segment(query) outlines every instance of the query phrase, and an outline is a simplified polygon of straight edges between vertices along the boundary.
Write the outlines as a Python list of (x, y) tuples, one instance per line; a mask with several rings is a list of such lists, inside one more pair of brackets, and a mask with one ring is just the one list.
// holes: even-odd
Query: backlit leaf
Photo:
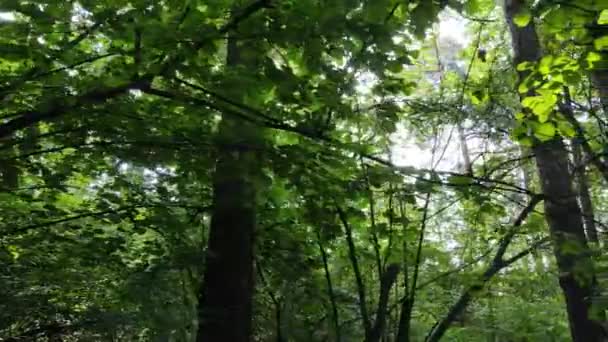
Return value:
[(514, 16), (513, 21), (516, 25), (520, 27), (524, 27), (528, 25), (531, 20), (531, 13), (529, 9), (528, 8), (524, 8), (518, 13)]
[(556, 129), (553, 123), (549, 122), (545, 122), (536, 126), (534, 134), (539, 140), (544, 141), (550, 140), (555, 136), (556, 130)]

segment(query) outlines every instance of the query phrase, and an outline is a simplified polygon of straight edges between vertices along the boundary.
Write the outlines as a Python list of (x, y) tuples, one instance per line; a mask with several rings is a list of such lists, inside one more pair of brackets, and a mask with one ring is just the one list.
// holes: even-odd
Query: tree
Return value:
[[(606, 46), (602, 46), (603, 5), (596, 1), (569, 2), (539, 1), (514, 13), (515, 32), (535, 33), (545, 52), (514, 66), (503, 10), (492, 0), (450, 1), (401, 1), (181, 0), (33, 1), (10, 0), (0, 4), (0, 173), (0, 340), (123, 341), (471, 341), (568, 341), (568, 304), (590, 305), (580, 294), (563, 296), (559, 274), (571, 270), (596, 283), (571, 282), (570, 272), (560, 278), (564, 288), (597, 295), (603, 285), (604, 252), (595, 245), (585, 246), (583, 227), (595, 226), (601, 241), (606, 217), (605, 182), (608, 172), (604, 149), (608, 136), (597, 87), (588, 75), (600, 75)], [(583, 153), (571, 163), (568, 140), (577, 142)], [(566, 243), (560, 233), (574, 233), (576, 246)], [(574, 323), (588, 323), (595, 317), (576, 315)], [(600, 295), (592, 309), (603, 310)]]
[[(568, 156), (562, 140), (558, 136), (541, 139), (533, 147), (542, 189), (545, 197), (545, 215), (552, 236), (555, 254), (560, 272), (559, 280), (566, 300), (572, 338), (575, 341), (601, 341), (604, 334), (600, 325), (592, 316), (592, 300), (596, 283), (593, 265), (584, 231), (582, 215), (572, 188), (573, 181), (568, 168)], [(516, 65), (527, 62), (537, 62), (542, 58), (539, 40), (534, 23), (529, 17), (521, 18), (527, 10), (525, 2), (518, 0), (505, 2), (505, 15), (511, 31), (514, 54), (514, 61)], [(519, 73), (520, 83), (524, 82), (529, 73), (523, 71)], [(538, 94), (531, 88), (524, 96), (532, 97)]]

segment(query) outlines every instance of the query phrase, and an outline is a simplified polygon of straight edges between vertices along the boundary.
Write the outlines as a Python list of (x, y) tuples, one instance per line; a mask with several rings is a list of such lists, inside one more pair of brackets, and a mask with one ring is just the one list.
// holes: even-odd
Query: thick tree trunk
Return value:
[[(572, 339), (576, 342), (587, 342), (602, 341), (603, 332), (600, 325), (591, 318), (591, 300), (594, 290), (595, 279), (592, 260), (585, 236), (582, 216), (572, 186), (572, 177), (568, 170), (568, 155), (562, 140), (555, 138), (547, 142), (535, 144), (534, 151), (542, 190), (545, 197), (545, 215), (550, 231), (560, 276), (559, 281), (566, 301)], [(505, 14), (512, 36), (515, 65), (528, 61), (537, 62), (541, 56), (541, 49), (534, 22), (530, 21), (525, 27), (518, 27), (513, 20), (516, 14), (521, 12), (526, 5), (523, 0), (505, 0)], [(519, 76), (522, 81), (528, 75), (522, 71)]]
[[(254, 262), (253, 255), (253, 245), (256, 222), (256, 185), (261, 168), (259, 162), (262, 137), (259, 127), (224, 116), (220, 125), (218, 133), (219, 154), (215, 172), (213, 207), (204, 277), (204, 284), (199, 294), (199, 328), (197, 336), (197, 342), (251, 342), (251, 332)], [(228, 46), (228, 67), (239, 64), (239, 54), (235, 40), (229, 39)]]
[(547, 199), (545, 203), (545, 216), (549, 226), (554, 245), (554, 250), (560, 275), (559, 282), (565, 297), (573, 342), (602, 341), (602, 331), (600, 327), (591, 317), (592, 297), (594, 290), (595, 279), (591, 254), (585, 238), (582, 216), (574, 193), (571, 188), (571, 180), (568, 173), (566, 152), (561, 140), (554, 140), (548, 144), (543, 144), (535, 148), (537, 163), (543, 192)]

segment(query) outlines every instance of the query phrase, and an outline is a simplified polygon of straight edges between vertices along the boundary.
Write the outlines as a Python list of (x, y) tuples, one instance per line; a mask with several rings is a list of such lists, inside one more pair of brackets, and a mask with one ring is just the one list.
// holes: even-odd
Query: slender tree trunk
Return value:
[(584, 163), (583, 152), (579, 143), (575, 138), (572, 142), (573, 156), (574, 165), (575, 169), (577, 190), (580, 204), (583, 215), (584, 223), (587, 239), (591, 242), (595, 244), (599, 243), (598, 235), (595, 223), (594, 210), (591, 198), (585, 166), (582, 164)]
[(495, 275), (502, 269), (508, 266), (529, 254), (544, 242), (544, 240), (540, 240), (521, 252), (506, 260), (503, 259), (505, 252), (515, 236), (517, 230), (539, 202), (540, 198), (536, 197), (531, 199), (527, 206), (523, 209), (515, 220), (509, 232), (504, 235), (500, 242), (495, 255), (492, 261), (481, 276), (480, 280), (464, 290), (459, 298), (449, 309), (443, 319), (439, 320), (431, 330), (425, 340), (427, 342), (437, 342), (443, 337), (449, 328), (462, 314), (478, 292), (482, 290), (491, 279)]
[(464, 129), (460, 121), (457, 125), (459, 139), (459, 143), (463, 160), (463, 164), (464, 172), (469, 175), (473, 175), (473, 170), (471, 161), (470, 154), (467, 143)]
[(337, 211), (344, 228), (349, 252), (349, 257), (355, 276), (359, 301), (359, 307), (365, 332), (365, 336), (369, 336), (372, 328), (368, 312), (365, 287), (362, 275), (360, 271), (356, 253), (356, 249), (352, 234), (352, 230), (348, 222), (348, 219), (345, 212), (337, 205)]
[[(571, 140), (573, 160), (573, 171), (575, 175), (578, 197), (583, 216), (584, 224), (587, 240), (597, 245), (599, 243), (597, 230), (595, 224), (594, 211), (588, 184), (587, 172), (583, 149), (582, 146), (585, 142), (585, 137), (583, 132), (579, 132), (578, 136)], [(569, 88), (564, 86), (564, 102), (562, 111), (566, 111), (568, 116), (575, 120)]]
[[(403, 284), (404, 294), (400, 304), (401, 304), (399, 315), (396, 342), (407, 342), (409, 339), (409, 334), (411, 319), (410, 301), (411, 297), (410, 292), (409, 275), (407, 255), (408, 251), (407, 241), (403, 241), (403, 253), (404, 257), (403, 264), (404, 283)], [(406, 218), (403, 201), (399, 200), (399, 213), (402, 218)], [(407, 227), (406, 222), (402, 222), (402, 227), (404, 234)]]
[(571, 104), (570, 96), (568, 88), (564, 87), (564, 92), (565, 102), (561, 107), (560, 111), (563, 115), (574, 128), (577, 136), (577, 142), (583, 153), (602, 175), (604, 180), (608, 182), (608, 164), (605, 157), (606, 156), (595, 154), (585, 135), (585, 130), (575, 116)]
[(272, 291), (270, 286), (267, 281), (262, 268), (258, 261), (255, 264), (255, 268), (257, 272), (262, 286), (265, 288), (268, 295), (275, 307), (275, 342), (284, 342), (282, 323), (282, 317), (283, 309), (282, 311), (283, 304), (281, 299)]
[[(253, 246), (256, 223), (256, 185), (261, 168), (259, 163), (262, 135), (259, 127), (224, 116), (221, 121), (218, 133), (219, 154), (216, 166), (214, 181), (213, 209), (209, 237), (204, 282), (199, 295), (199, 327), (197, 337), (198, 342), (251, 342), (252, 301), (254, 284)], [(240, 63), (236, 40), (229, 38), (227, 65), (232, 68)]]
[[(608, 115), (608, 50), (606, 50), (601, 52), (602, 60), (595, 65), (591, 73), (591, 80), (593, 85), (597, 90), (599, 94), (600, 102), (603, 109), (604, 115)], [(608, 35), (608, 25), (600, 25), (604, 28), (595, 32), (597, 32), (594, 38), (599, 38), (605, 35)]]
[(338, 309), (337, 302), (333, 288), (330, 271), (329, 270), (328, 259), (327, 254), (323, 246), (322, 240), (319, 232), (317, 236), (319, 249), (321, 253), (327, 285), (328, 296), (330, 300), (332, 307), (334, 326), (336, 341), (339, 342), (341, 341), (341, 335)]
[(366, 338), (365, 342), (379, 342), (384, 333), (388, 308), (388, 302), (391, 289), (397, 278), (400, 269), (398, 264), (390, 264), (382, 275), (381, 280), (380, 292), (375, 322), (369, 334)]
[[(417, 243), (416, 256), (414, 263), (414, 269), (412, 277), (411, 287), (406, 292), (406, 296), (402, 303), (400, 317), (400, 323), (396, 341), (401, 342), (408, 341), (410, 332), (411, 320), (416, 297), (418, 275), (422, 260), (422, 250), (427, 223), (428, 213), (430, 201), (430, 193), (426, 193), (425, 202), (423, 209), (423, 215)], [(409, 286), (406, 280), (405, 287)]]
[[(603, 69), (599, 67), (593, 71), (591, 78), (595, 88), (598, 90), (602, 107), (603, 109), (604, 115), (608, 115), (608, 68), (604, 67)], [(608, 58), (608, 57), (603, 57), (604, 59)]]
[(377, 271), (380, 278), (383, 272), (382, 261), (380, 251), (380, 247), (377, 233), (376, 222), (375, 205), (375, 201), (373, 191), (370, 183), (369, 176), (369, 172), (366, 167), (366, 181), (369, 204), (370, 216), (371, 230), (370, 235), (375, 255)]
[(275, 341), (278, 342), (285, 342), (285, 338), (283, 337), (282, 328), (282, 312), (280, 302), (276, 302), (275, 305), (275, 316), (276, 326)]
[[(535, 155), (541, 186), (544, 196), (545, 215), (550, 231), (560, 276), (559, 281), (566, 301), (572, 339), (576, 342), (593, 342), (602, 340), (602, 328), (591, 318), (591, 299), (594, 292), (595, 280), (592, 260), (585, 236), (582, 217), (572, 186), (572, 178), (568, 170), (568, 155), (562, 140), (557, 138), (543, 143), (537, 143), (533, 148)], [(512, 36), (515, 65), (528, 61), (535, 62), (541, 58), (541, 49), (534, 22), (530, 21), (525, 27), (518, 27), (514, 22), (514, 18), (526, 5), (523, 0), (505, 0), (505, 14)], [(524, 72), (520, 72), (519, 77), (521, 81), (528, 75)]]
[[(603, 108), (604, 115), (608, 115), (608, 49), (605, 49), (600, 52), (602, 56), (601, 61), (597, 62), (593, 67), (590, 78), (600, 97), (600, 102)], [(602, 37), (608, 35), (608, 24), (599, 24), (598, 21), (601, 11), (598, 11), (592, 23), (588, 23), (589, 31), (593, 39), (597, 39)]]

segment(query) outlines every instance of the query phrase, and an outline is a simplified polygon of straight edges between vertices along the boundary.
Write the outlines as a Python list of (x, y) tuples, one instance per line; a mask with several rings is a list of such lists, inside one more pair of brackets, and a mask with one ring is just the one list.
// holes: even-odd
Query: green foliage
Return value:
[[(414, 301), (409, 315), (411, 340), (422, 340), (469, 286), (475, 289), (473, 302), (459, 316), (443, 339), (448, 341), (523, 340), (564, 340), (569, 336), (551, 251), (538, 247), (488, 280), (482, 277), (529, 193), (540, 187), (537, 178), (521, 179), (531, 165), (513, 142), (531, 147), (542, 141), (579, 136), (577, 128), (560, 113), (564, 87), (571, 88), (576, 118), (598, 110), (585, 77), (605, 61), (606, 37), (589, 30), (587, 23), (607, 24), (606, 10), (591, 2), (582, 3), (599, 15), (568, 10), (547, 0), (515, 16), (517, 26), (525, 26), (542, 12), (541, 31), (548, 45), (548, 55), (539, 61), (516, 66), (529, 75), (516, 90), (503, 21), (491, 19), (503, 14), (492, 0), (450, 1), (211, 1), (12, 1), (2, 2), (0, 28), (0, 180), (0, 338), (81, 341), (193, 341), (196, 337), (199, 297), (213, 211), (213, 195), (220, 177), (246, 172), (248, 164), (240, 151), (254, 151), (258, 175), (244, 179), (259, 188), (253, 203), (241, 203), (256, 209), (254, 335), (259, 340), (305, 341), (336, 340), (339, 331), (343, 341), (363, 341), (365, 334), (353, 259), (358, 263), (371, 319), (375, 320), (384, 271), (390, 263), (402, 268), (390, 293), (385, 334), (389, 341), (397, 336), (404, 297)], [(520, 225), (503, 260), (533, 245), (546, 234), (540, 207)], [(469, 18), (465, 35), (474, 41), (449, 45), (437, 38), (434, 25), (456, 11)], [(455, 142), (458, 124), (467, 135), (473, 165), (465, 172), (453, 165), (463, 159)], [(604, 149), (604, 126), (589, 119), (582, 124), (594, 152)], [(238, 42), (240, 66), (227, 65), (227, 37)], [(214, 170), (228, 143), (234, 160), (221, 175)], [(599, 208), (605, 206), (603, 188), (594, 173), (590, 183)], [(399, 157), (399, 139), (408, 137), (422, 145)], [(230, 118), (231, 126), (219, 135), (221, 118)], [(590, 265), (580, 265), (582, 279), (587, 282)], [(252, 136), (261, 137), (259, 146), (246, 145)], [(354, 248), (346, 242), (346, 227), (351, 230)], [(485, 62), (479, 58), (479, 48), (486, 48)], [(530, 95), (519, 103), (517, 92)]]

